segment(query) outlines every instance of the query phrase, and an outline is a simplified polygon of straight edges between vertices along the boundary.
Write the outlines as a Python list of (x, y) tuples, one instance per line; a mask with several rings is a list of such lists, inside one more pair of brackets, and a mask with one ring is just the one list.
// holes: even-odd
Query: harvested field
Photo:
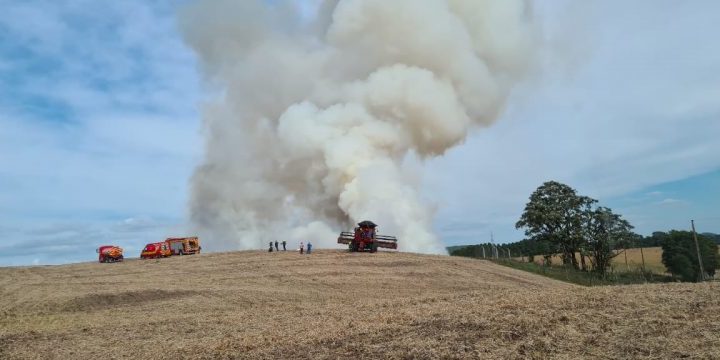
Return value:
[(305, 257), (295, 253), (242, 252), (198, 255), (146, 261), (132, 260), (115, 264), (89, 263), (50, 267), (0, 268), (0, 358), (5, 359), (176, 358), (549, 358), (720, 358), (720, 284), (665, 284), (585, 288), (564, 283), (479, 260), (395, 253), (357, 254), (326, 250)]
[[(625, 254), (620, 255), (613, 259), (612, 263), (616, 271), (627, 271), (628, 267), (631, 272), (643, 267), (643, 257), (644, 259), (645, 269), (652, 271), (655, 273), (662, 274), (668, 272), (662, 262), (662, 247), (651, 247), (649, 248), (642, 248), (642, 255), (640, 248), (627, 249)], [(625, 255), (627, 256), (627, 265), (625, 262)]]
[[(663, 274), (667, 271), (662, 262), (662, 247), (650, 247), (648, 248), (642, 248), (642, 254), (640, 248), (635, 248), (627, 249), (624, 254), (622, 251), (619, 255), (612, 259), (611, 265), (614, 271), (619, 272), (636, 271), (642, 268), (644, 259), (645, 269), (653, 272), (657, 274)], [(552, 259), (553, 265), (558, 265), (562, 264), (562, 258), (558, 255), (553, 255)], [(535, 263), (542, 264), (542, 256), (535, 256)], [(514, 258), (520, 261), (527, 261), (527, 258)], [(576, 256), (579, 262), (579, 253)], [(627, 255), (627, 264), (625, 261)]]

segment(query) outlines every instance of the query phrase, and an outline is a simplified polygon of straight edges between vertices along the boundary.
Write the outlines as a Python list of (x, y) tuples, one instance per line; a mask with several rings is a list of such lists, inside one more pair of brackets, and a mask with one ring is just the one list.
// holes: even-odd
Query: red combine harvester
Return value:
[(350, 252), (361, 252), (368, 251), (373, 253), (377, 251), (378, 248), (397, 249), (397, 237), (391, 236), (377, 235), (376, 231), (377, 225), (370, 221), (363, 221), (357, 224), (359, 225), (354, 229), (354, 233), (348, 232), (342, 232), (338, 238), (338, 244), (348, 244)]
[(99, 262), (102, 263), (118, 262), (123, 261), (124, 257), (123, 256), (123, 249), (117, 246), (111, 245), (106, 245), (104, 246), (100, 246), (96, 251), (99, 255)]

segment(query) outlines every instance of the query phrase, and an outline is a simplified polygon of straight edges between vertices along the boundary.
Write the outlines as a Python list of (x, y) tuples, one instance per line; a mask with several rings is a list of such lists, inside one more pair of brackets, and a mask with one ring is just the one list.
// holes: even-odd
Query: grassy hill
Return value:
[(282, 253), (252, 252), (219, 253), (112, 264), (88, 263), (46, 267), (0, 268), (0, 359), (73, 358), (320, 358), (573, 358), (580, 357), (671, 358), (686, 357), (711, 358), (720, 354), (720, 296), (720, 284), (663, 284), (589, 288), (576, 286), (480, 260), (398, 253), (358, 254), (327, 250), (306, 257), (293, 252)]

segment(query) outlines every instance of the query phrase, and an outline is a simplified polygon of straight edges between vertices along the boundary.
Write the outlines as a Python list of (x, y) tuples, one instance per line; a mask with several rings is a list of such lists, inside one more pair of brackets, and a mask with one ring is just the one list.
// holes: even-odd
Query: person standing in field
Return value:
[(299, 251), (301, 255), (304, 254), (304, 246), (303, 242), (300, 242)]
[(277, 240), (276, 240), (274, 244), (275, 246), (275, 250), (278, 251), (279, 251), (279, 246), (278, 246), (279, 244)]
[(282, 241), (283, 251), (286, 251), (286, 241), (284, 240)]
[(310, 254), (312, 249), (312, 245), (310, 241), (309, 241), (307, 245), (307, 254)]
[(273, 249), (272, 240), (269, 244), (269, 248), (268, 252), (273, 252)]

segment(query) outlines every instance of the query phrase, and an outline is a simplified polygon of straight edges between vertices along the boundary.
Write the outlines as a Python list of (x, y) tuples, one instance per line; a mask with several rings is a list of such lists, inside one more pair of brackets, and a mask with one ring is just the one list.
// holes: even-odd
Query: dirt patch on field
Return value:
[(86, 311), (99, 310), (124, 306), (136, 306), (146, 303), (170, 300), (178, 300), (190, 296), (196, 295), (198, 291), (176, 290), (159, 290), (154, 289), (150, 290), (145, 290), (127, 291), (116, 293), (106, 293), (85, 295), (71, 300), (65, 303), (61, 306), (60, 311)]

